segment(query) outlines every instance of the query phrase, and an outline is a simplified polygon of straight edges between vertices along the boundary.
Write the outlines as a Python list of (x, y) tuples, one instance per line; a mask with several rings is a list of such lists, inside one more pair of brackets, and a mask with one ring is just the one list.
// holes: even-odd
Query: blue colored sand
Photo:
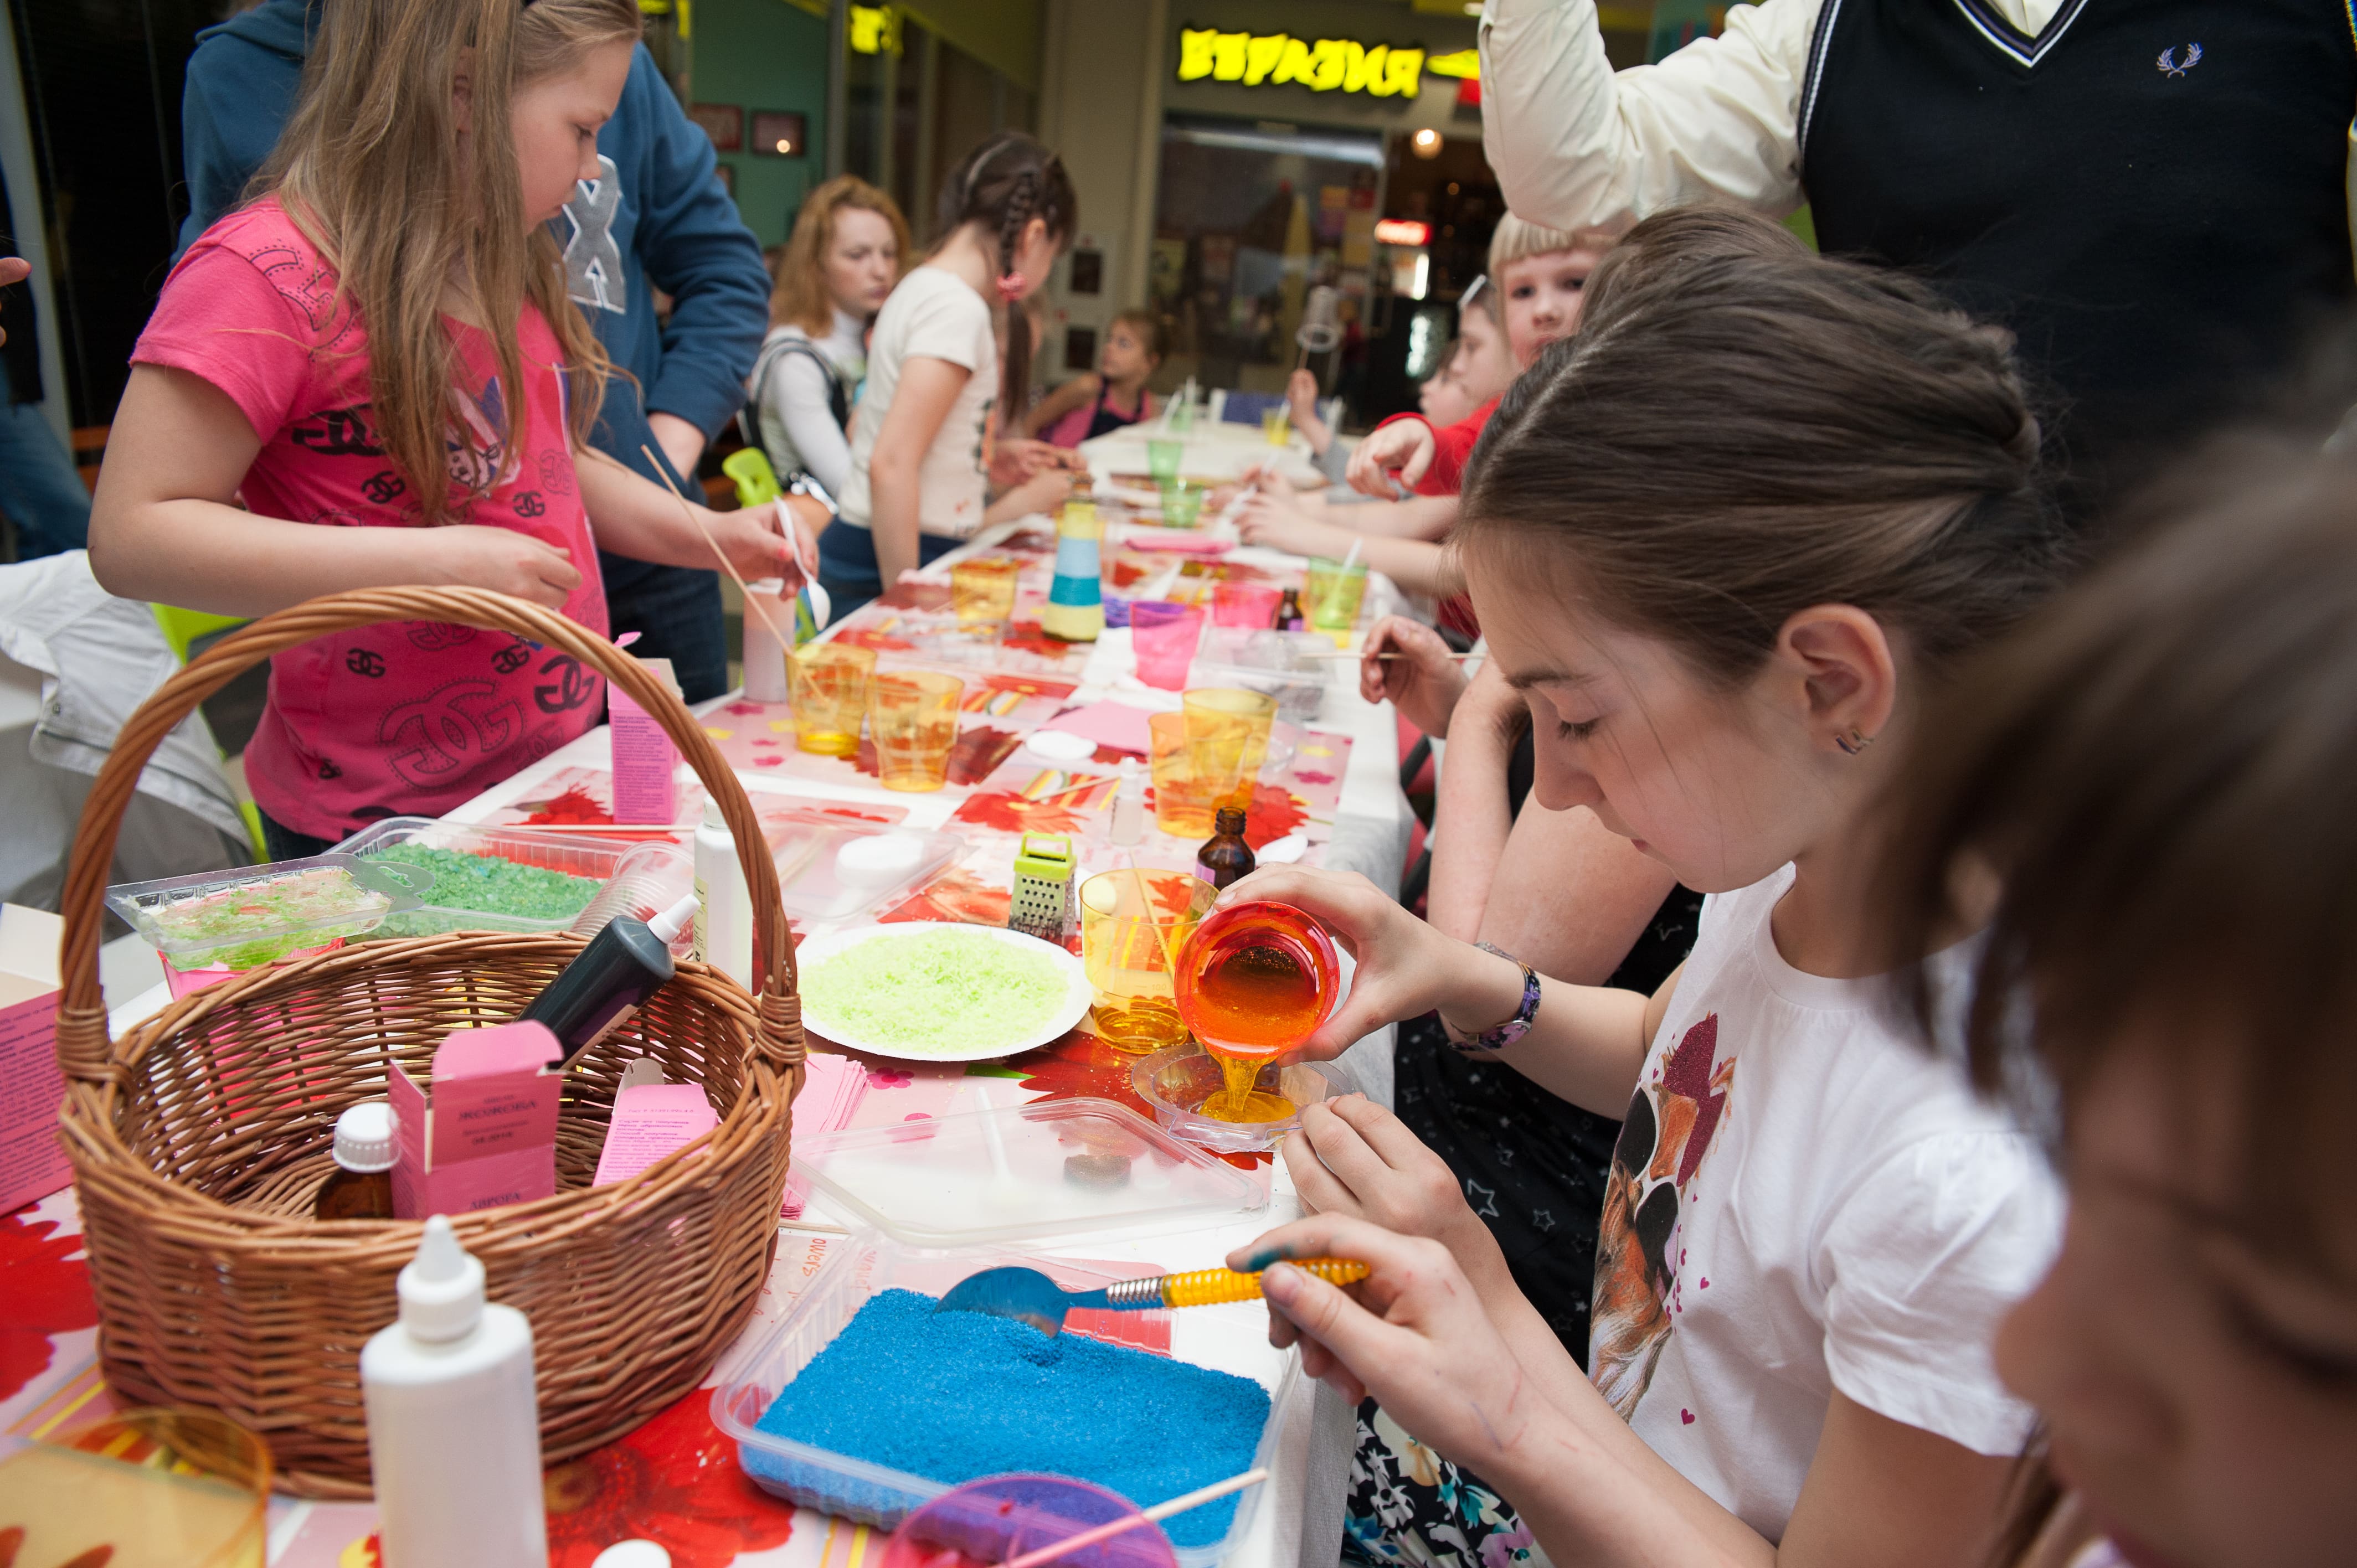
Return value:
[[(935, 1297), (892, 1289), (871, 1298), (840, 1334), (775, 1399), (758, 1422), (761, 1431), (949, 1485), (1013, 1472), (1046, 1472), (1089, 1480), (1146, 1507), (1249, 1469), (1271, 1406), (1267, 1391), (1250, 1379), (1069, 1334), (1049, 1337), (1018, 1321), (967, 1312), (934, 1313)], [(836, 1498), (838, 1512), (897, 1514), (882, 1489), (845, 1485), (798, 1463), (745, 1446), (741, 1459), (755, 1478)], [(1165, 1521), (1169, 1539), (1181, 1548), (1212, 1545), (1227, 1533), (1238, 1500), (1232, 1496)]]

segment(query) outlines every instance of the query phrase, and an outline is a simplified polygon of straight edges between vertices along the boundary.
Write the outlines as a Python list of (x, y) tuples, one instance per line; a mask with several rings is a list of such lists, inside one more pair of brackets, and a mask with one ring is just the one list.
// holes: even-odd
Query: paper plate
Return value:
[(1059, 1038), (1083, 1020), (1093, 996), (1082, 959), (1061, 947), (1003, 928), (944, 922), (908, 922), (865, 925), (807, 939), (796, 951), (797, 967), (802, 971), (869, 940), (905, 940), (947, 929), (971, 934), (974, 939), (1004, 942), (1043, 954), (1053, 961), (1065, 978), (1065, 997), (1047, 1020), (1032, 1031), (989, 1045), (952, 1051), (925, 1048), (883, 1034), (865, 1034), (836, 1019), (807, 994), (802, 999), (802, 1022), (811, 1031), (835, 1044), (885, 1057), (915, 1061), (957, 1062), (996, 1059), (1040, 1047)]

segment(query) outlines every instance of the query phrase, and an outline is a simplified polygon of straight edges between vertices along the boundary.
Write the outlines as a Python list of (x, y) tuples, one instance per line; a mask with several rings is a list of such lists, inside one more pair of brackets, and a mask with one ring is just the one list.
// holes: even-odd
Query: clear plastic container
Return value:
[[(1299, 1125), (1298, 1114), (1273, 1122), (1240, 1123), (1202, 1116), (1195, 1108), (1225, 1085), (1219, 1063), (1191, 1041), (1140, 1058), (1132, 1067), (1132, 1087), (1153, 1112), (1163, 1132), (1201, 1148), (1226, 1154), (1272, 1150)], [(1255, 1089), (1283, 1095), (1297, 1107), (1361, 1090), (1353, 1075), (1337, 1060), (1265, 1067), (1255, 1080)]]
[(574, 927), (628, 855), (641, 846), (626, 843), (588, 843), (580, 836), (511, 827), (457, 823), (422, 817), (395, 817), (374, 824), (337, 845), (337, 851), (376, 865), (403, 863), (368, 860), (372, 854), (405, 846), (457, 853), (581, 878), (584, 886), (558, 889), (565, 897), (541, 902), (544, 912), (526, 913), (471, 908), (458, 896), (422, 889), (419, 908), (388, 919), (371, 935), (376, 939), (423, 936), (460, 929), (529, 932), (563, 931)]
[(1111, 1101), (1081, 1099), (1039, 1102), (797, 1139), (792, 1149), (793, 1182), (843, 1214), (903, 1245), (939, 1247), (1001, 1244), (1020, 1240), (1116, 1230), (1125, 1235), (1216, 1224), (1265, 1206), (1268, 1191), (1254, 1176), (1209, 1156)]
[(777, 843), (774, 855), (781, 886), (781, 901), (788, 916), (806, 921), (843, 921), (874, 913), (930, 880), (966, 853), (967, 840), (954, 833), (850, 821), (815, 811), (771, 813), (764, 822)]
[[(834, 1244), (818, 1275), (767, 1338), (715, 1391), (710, 1407), (716, 1426), (737, 1444), (740, 1466), (756, 1485), (796, 1504), (883, 1529), (896, 1528), (910, 1512), (952, 1489), (952, 1486), (762, 1432), (756, 1424), (771, 1402), (838, 1335), (873, 1295), (900, 1288), (937, 1296), (975, 1272), (1008, 1264), (1038, 1268), (1067, 1289), (1093, 1290), (1114, 1283), (1116, 1277), (1072, 1262), (987, 1247), (914, 1249), (864, 1230)], [(1300, 1368), (1297, 1354), (1267, 1346), (1265, 1311), (1257, 1302), (1121, 1316), (1170, 1324), (1172, 1354), (1181, 1360), (1254, 1378), (1271, 1395), (1271, 1410), (1255, 1450), (1254, 1466), (1272, 1466), (1284, 1411)], [(1266, 1481), (1243, 1490), (1227, 1534), (1211, 1545), (1177, 1549), (1180, 1568), (1211, 1568), (1232, 1553), (1250, 1531)], [(1069, 1322), (1065, 1333), (1085, 1333), (1085, 1326)]]
[[(610, 878), (568, 929), (575, 934), (591, 938), (614, 918), (624, 916), (646, 921), (694, 893), (694, 864), (690, 853), (671, 843), (650, 842), (635, 845), (625, 854)], [(684, 955), (694, 943), (692, 924), (670, 944), (674, 955)]]
[(418, 908), (425, 881), (410, 868), (371, 865), (345, 852), (111, 886), (105, 901), (179, 972), (210, 969), (242, 971), (371, 933), (393, 914)]
[[(1235, 687), (1262, 693), (1276, 699), (1280, 717), (1296, 725), (1306, 726), (1318, 722), (1334, 666), (1332, 639), (1315, 633), (1211, 627), (1188, 676), (1189, 687)], [(1329, 657), (1323, 660), (1312, 657), (1321, 651)]]

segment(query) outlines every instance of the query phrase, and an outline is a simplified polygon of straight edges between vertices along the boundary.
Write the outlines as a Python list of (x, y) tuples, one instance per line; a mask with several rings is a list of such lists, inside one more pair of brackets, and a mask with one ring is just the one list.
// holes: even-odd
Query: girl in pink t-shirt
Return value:
[[(136, 349), (92, 509), (91, 565), (110, 592), (223, 613), (256, 616), (336, 591), (399, 585), (468, 585), (532, 599), (601, 633), (608, 628), (597, 547), (662, 564), (708, 565), (710, 550), (683, 501), (584, 445), (609, 364), (566, 292), (564, 264), (546, 225), (599, 166), (595, 137), (619, 99), (640, 33), (634, 0), (346, 0), (323, 11), (304, 95), (258, 185), (264, 195), (210, 228), (175, 268)], [(509, 635), (446, 623), (371, 626), (312, 640), (274, 658), (268, 709), (245, 757), (274, 853), (303, 853), (393, 813), (440, 814), (594, 725), (602, 683), (571, 658)], [(694, 510), (745, 575), (799, 577), (791, 524), (776, 508), (722, 514)]]

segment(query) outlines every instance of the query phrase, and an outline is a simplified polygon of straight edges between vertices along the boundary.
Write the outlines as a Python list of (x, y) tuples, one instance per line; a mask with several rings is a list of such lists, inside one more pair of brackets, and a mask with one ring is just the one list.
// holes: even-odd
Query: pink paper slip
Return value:
[(599, 1186), (628, 1179), (715, 1128), (718, 1120), (700, 1086), (662, 1084), (625, 1088), (619, 1095), (592, 1185)]
[(1043, 727), (1072, 734), (1094, 742), (1145, 756), (1150, 753), (1149, 711), (1104, 700), (1070, 710), (1053, 717)]

